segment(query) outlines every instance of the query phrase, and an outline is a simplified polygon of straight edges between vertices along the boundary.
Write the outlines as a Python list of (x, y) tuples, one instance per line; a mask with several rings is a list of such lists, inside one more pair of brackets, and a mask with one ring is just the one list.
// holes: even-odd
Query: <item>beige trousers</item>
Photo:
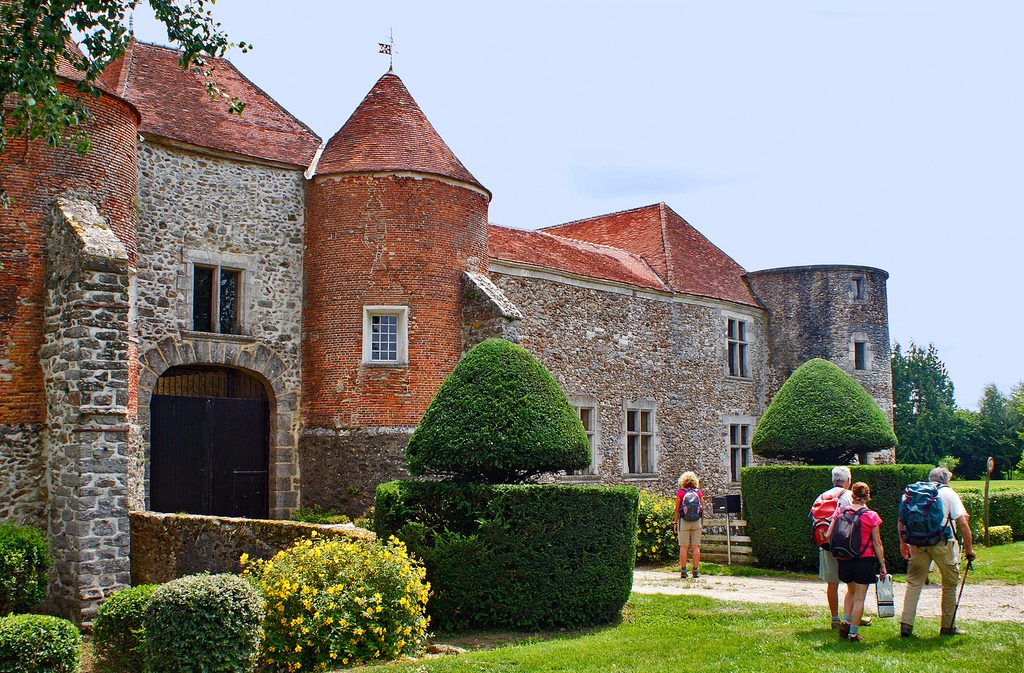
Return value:
[(926, 547), (910, 546), (911, 554), (907, 574), (907, 585), (904, 598), (901, 622), (913, 626), (917, 607), (922, 588), (927, 578), (930, 565), (933, 561), (940, 572), (942, 593), (941, 598), (942, 628), (949, 628), (952, 624), (953, 614), (956, 598), (956, 589), (959, 578), (959, 547), (953, 539), (937, 545)]

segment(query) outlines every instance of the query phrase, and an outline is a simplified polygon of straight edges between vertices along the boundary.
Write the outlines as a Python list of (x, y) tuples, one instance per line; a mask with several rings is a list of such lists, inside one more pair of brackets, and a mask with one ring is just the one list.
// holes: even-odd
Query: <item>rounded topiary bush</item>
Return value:
[(542, 473), (585, 468), (590, 462), (590, 447), (582, 424), (558, 384), (538, 360), (522, 347), (502, 339), (489, 339), (479, 344), (467, 353), (448, 376), (428, 408), (406, 447), (409, 472), (415, 475), (431, 475), (468, 481), (491, 483), (516, 483)]
[(45, 599), (47, 586), (47, 573), (51, 563), (47, 542), (42, 532), (34, 528), (5, 523), (0, 525), (0, 615), (27, 610)]
[(752, 439), (752, 450), (759, 455), (770, 458), (796, 460), (809, 464), (830, 465), (846, 463), (857, 453), (887, 449), (896, 445), (897, 441), (891, 425), (878, 405), (861, 385), (848, 374), (830, 362), (817, 358), (804, 363), (789, 377), (772, 400), (758, 424)]
[(0, 673), (77, 673), (79, 666), (81, 639), (80, 633), (76, 626), (67, 620), (45, 615), (21, 614), (0, 618)]
[(428, 621), (425, 613), (429, 586), (424, 580), (425, 569), (407, 554), (404, 545), (396, 540), (390, 542), (305, 539), (268, 560), (247, 562), (246, 572), (267, 599), (267, 615), (265, 623), (264, 661), (272, 666), (291, 671), (314, 671), (340, 665), (359, 665), (375, 659), (388, 659), (415, 652), (423, 645)]
[(671, 561), (678, 558), (679, 548), (678, 541), (674, 528), (674, 518), (675, 500), (642, 489), (639, 493), (638, 528), (636, 561), (642, 563), (659, 563)]
[(989, 537), (989, 544), (993, 546), (1011, 544), (1013, 541), (1013, 530), (1011, 526), (1005, 525), (992, 526), (988, 529)]
[(254, 587), (237, 575), (189, 575), (159, 586), (153, 593), (145, 615), (146, 649), (146, 665), (151, 673), (180, 673), (184, 671), (229, 671), (244, 673), (254, 670), (259, 656), (264, 615), (264, 599)]
[(149, 584), (128, 588), (115, 593), (103, 602), (93, 623), (92, 645), (97, 661), (98, 670), (104, 673), (134, 673), (145, 669), (145, 612), (149, 605), (153, 593), (158, 585)]

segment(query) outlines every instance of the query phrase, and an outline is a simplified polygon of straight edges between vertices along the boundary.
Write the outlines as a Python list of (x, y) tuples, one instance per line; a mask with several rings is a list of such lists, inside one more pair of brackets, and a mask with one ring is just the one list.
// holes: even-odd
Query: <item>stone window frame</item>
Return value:
[[(744, 467), (754, 465), (753, 455), (751, 445), (754, 430), (757, 423), (757, 418), (753, 416), (741, 415), (732, 415), (723, 417), (724, 432), (723, 436), (725, 463), (727, 482), (732, 487), (740, 484), (739, 478), (733, 480), (733, 452), (738, 449), (743, 450), (741, 461), (740, 470)], [(739, 444), (734, 445), (732, 441), (732, 426), (742, 427), (746, 426), (748, 430), (746, 443), (744, 444), (741, 436)]]
[[(874, 354), (869, 335), (864, 332), (853, 332), (850, 337), (848, 355), (850, 366), (850, 370), (856, 374), (871, 372), (874, 358)], [(858, 345), (863, 345), (863, 367), (857, 368), (857, 349)]]
[[(223, 334), (219, 331), (205, 332), (197, 332), (193, 331), (192, 315), (194, 303), (194, 282), (195, 266), (215, 267), (219, 272), (221, 268), (240, 272), (239, 286), (238, 311), (237, 319), (239, 328), (238, 335), (249, 335), (251, 330), (249, 303), (253, 296), (254, 282), (258, 261), (257, 256), (245, 254), (220, 252), (207, 250), (184, 248), (183, 252), (184, 270), (184, 280), (183, 287), (185, 299), (182, 315), (187, 326), (184, 331), (196, 334)], [(220, 323), (215, 312), (211, 319), (212, 326), (218, 328)], [(237, 336), (229, 333), (223, 336)]]
[[(621, 430), (621, 466), (623, 478), (627, 480), (641, 480), (656, 479), (660, 476), (658, 467), (659, 463), (659, 440), (657, 405), (656, 401), (648, 398), (633, 400), (624, 400), (623, 407)], [(650, 433), (642, 433), (651, 436), (650, 449), (651, 472), (629, 472), (629, 441), (628, 420), (630, 412), (647, 412), (651, 414)]]
[(866, 303), (868, 300), (868, 281), (865, 275), (860, 274), (851, 277), (850, 287), (849, 292), (850, 298), (853, 303)]
[(601, 438), (601, 428), (598, 399), (594, 396), (571, 394), (567, 397), (579, 416), (582, 409), (588, 409), (592, 414), (592, 429), (587, 432), (590, 443), (591, 457), (590, 467), (580, 471), (568, 472), (563, 476), (569, 480), (589, 481), (597, 479), (599, 472), (599, 449)]
[[(362, 334), (362, 365), (374, 367), (408, 367), (408, 326), (409, 306), (366, 305), (363, 309)], [(372, 360), (372, 328), (371, 324), (373, 316), (392, 315), (397, 317), (397, 360)]]
[[(743, 382), (752, 382), (754, 377), (751, 362), (751, 355), (754, 345), (753, 333), (754, 319), (750, 315), (729, 311), (722, 311), (723, 330), (726, 336), (723, 352), (723, 366), (725, 377), (731, 380)], [(730, 370), (730, 347), (735, 340), (731, 338), (729, 327), (730, 321), (740, 322), (744, 324), (744, 340), (737, 342), (742, 345), (738, 348), (741, 359), (740, 374), (733, 374)]]

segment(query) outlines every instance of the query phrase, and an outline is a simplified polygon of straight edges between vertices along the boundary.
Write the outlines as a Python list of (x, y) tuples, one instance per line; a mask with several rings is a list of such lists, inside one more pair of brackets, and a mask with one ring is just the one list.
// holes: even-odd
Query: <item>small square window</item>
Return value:
[(363, 364), (403, 366), (408, 363), (407, 317), (408, 313), (407, 307), (382, 306), (368, 306), (364, 308), (363, 331)]

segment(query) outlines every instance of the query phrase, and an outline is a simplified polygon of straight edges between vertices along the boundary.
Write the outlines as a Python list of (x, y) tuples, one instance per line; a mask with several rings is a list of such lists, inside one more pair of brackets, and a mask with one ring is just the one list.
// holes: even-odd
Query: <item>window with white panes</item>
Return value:
[(730, 478), (732, 482), (739, 482), (742, 468), (752, 464), (752, 451), (750, 445), (750, 424), (729, 424)]
[(728, 368), (728, 375), (743, 378), (749, 378), (748, 351), (748, 323), (742, 320), (730, 318), (727, 322)]
[(654, 457), (654, 409), (626, 409), (626, 462), (627, 472), (631, 474), (643, 474), (655, 472)]
[(363, 331), (363, 364), (392, 365), (403, 365), (407, 363), (407, 321), (408, 309), (404, 307), (391, 307), (369, 306), (364, 308)]

